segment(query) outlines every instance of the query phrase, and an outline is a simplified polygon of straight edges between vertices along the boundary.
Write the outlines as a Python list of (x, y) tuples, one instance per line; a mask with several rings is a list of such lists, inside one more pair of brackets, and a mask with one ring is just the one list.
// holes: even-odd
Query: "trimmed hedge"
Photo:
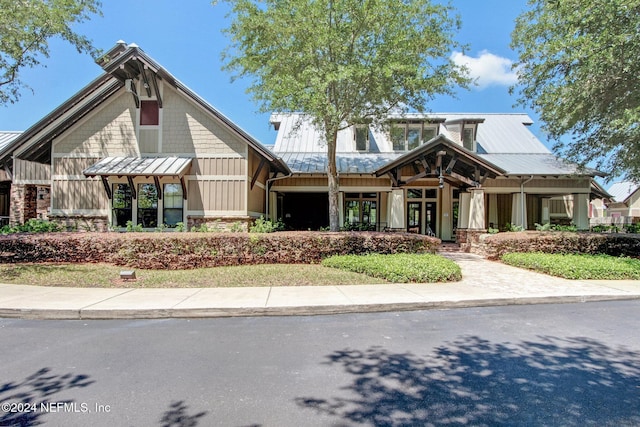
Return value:
[(347, 233), (310, 232), (280, 232), (271, 234), (225, 233), (70, 233), (20, 234), (0, 236), (0, 263), (37, 262), (71, 262), (82, 263), (103, 262), (143, 269), (183, 269), (250, 264), (299, 263), (317, 263), (331, 255), (379, 253), (383, 254), (402, 253), (434, 253), (441, 240), (432, 237), (403, 233), (354, 232)]
[(372, 277), (381, 278), (394, 283), (429, 283), (458, 281), (462, 279), (461, 269), (455, 262), (439, 255), (431, 254), (396, 254), (390, 255), (368, 254), (366, 255), (348, 255), (332, 256), (323, 260), (321, 265), (329, 267), (337, 268), (358, 273), (362, 273)]
[(575, 254), (604, 254), (614, 256), (625, 256), (636, 257), (640, 256), (640, 236), (628, 234), (604, 234), (581, 232), (513, 232), (482, 236), (481, 240), (482, 248), (486, 257), (493, 260), (500, 259), (505, 253), (522, 252), (533, 252)]

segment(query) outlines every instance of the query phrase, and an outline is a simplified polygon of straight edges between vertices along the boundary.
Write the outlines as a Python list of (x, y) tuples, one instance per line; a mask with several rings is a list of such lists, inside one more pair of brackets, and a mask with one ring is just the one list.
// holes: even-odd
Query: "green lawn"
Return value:
[(460, 267), (452, 261), (439, 255), (427, 254), (395, 254), (391, 255), (369, 254), (367, 255), (354, 255), (332, 256), (322, 261), (322, 265), (349, 271), (366, 274), (369, 276), (381, 278), (396, 283), (425, 283), (459, 281), (462, 277)]
[(357, 284), (373, 284), (388, 283), (383, 280), (356, 273), (342, 271), (319, 265), (283, 264), (252, 265), (236, 267), (221, 267), (186, 270), (136, 270), (137, 281), (122, 282), (119, 278), (119, 272), (126, 268), (103, 264), (74, 264), (70, 265), (52, 264), (0, 264), (0, 283), (71, 287), (103, 287), (179, 288), (200, 287), (238, 287), (261, 286), (298, 286), (311, 285), (315, 286)]
[(558, 277), (586, 280), (591, 279), (611, 280), (620, 279), (640, 279), (640, 259), (627, 258), (604, 255), (569, 254), (525, 253), (508, 253), (501, 258), (505, 264), (528, 269)]

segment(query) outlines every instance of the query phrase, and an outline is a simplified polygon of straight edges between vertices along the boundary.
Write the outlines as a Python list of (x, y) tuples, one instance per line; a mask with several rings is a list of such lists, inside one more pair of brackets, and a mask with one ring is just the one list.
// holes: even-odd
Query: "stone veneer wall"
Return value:
[(456, 231), (456, 241), (464, 252), (475, 252), (474, 249), (478, 247), (480, 242), (480, 236), (487, 233), (487, 230), (479, 229), (462, 229), (458, 228)]
[(66, 228), (67, 231), (93, 231), (104, 232), (109, 231), (108, 220), (108, 216), (75, 215), (55, 216), (50, 214), (49, 221), (56, 222)]
[(12, 226), (24, 224), (27, 220), (37, 218), (37, 186), (26, 184), (12, 184), (11, 186), (10, 217), (9, 222)]
[(217, 229), (220, 231), (230, 231), (235, 224), (239, 224), (243, 232), (248, 231), (251, 224), (253, 223), (254, 219), (249, 217), (228, 217), (222, 218), (200, 217), (188, 215), (187, 220), (187, 229), (188, 231), (195, 227), (199, 227), (203, 224), (207, 224), (211, 231)]

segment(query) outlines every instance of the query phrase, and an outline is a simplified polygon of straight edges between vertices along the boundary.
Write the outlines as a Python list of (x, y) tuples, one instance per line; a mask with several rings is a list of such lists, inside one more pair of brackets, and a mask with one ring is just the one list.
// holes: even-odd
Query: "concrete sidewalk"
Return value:
[(224, 288), (154, 289), (122, 289), (64, 288), (0, 284), (0, 317), (54, 319), (183, 318), (278, 315), (305, 315), (404, 310), (523, 304), (579, 302), (630, 299), (640, 299), (640, 280), (588, 281), (567, 280), (536, 273), (490, 261), (476, 255), (460, 253), (443, 253), (460, 264), (463, 274), (463, 281), (443, 284), (402, 284), (380, 285)]

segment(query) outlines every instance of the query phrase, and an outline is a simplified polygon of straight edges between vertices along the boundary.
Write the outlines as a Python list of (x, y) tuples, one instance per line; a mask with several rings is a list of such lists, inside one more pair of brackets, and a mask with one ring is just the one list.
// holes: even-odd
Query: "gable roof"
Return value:
[(125, 86), (125, 80), (140, 77), (146, 81), (147, 77), (143, 70), (151, 70), (151, 81), (147, 90), (157, 90), (157, 85), (152, 84), (154, 79), (161, 79), (192, 100), (207, 112), (218, 119), (239, 136), (252, 148), (272, 164), (277, 171), (284, 173), (290, 172), (286, 164), (249, 134), (177, 79), (136, 45), (119, 41), (113, 48), (95, 62), (103, 68), (104, 73), (27, 130), (4, 148), (0, 147), (0, 161), (20, 148), (20, 157), (28, 157), (32, 160), (47, 163), (50, 159), (50, 145), (52, 140)]
[(608, 192), (612, 197), (615, 202), (624, 203), (628, 200), (630, 196), (634, 194), (640, 187), (640, 184), (635, 183), (628, 181), (621, 182), (615, 183), (608, 189)]
[(0, 131), (0, 152), (6, 147), (22, 133), (23, 132), (17, 131)]

